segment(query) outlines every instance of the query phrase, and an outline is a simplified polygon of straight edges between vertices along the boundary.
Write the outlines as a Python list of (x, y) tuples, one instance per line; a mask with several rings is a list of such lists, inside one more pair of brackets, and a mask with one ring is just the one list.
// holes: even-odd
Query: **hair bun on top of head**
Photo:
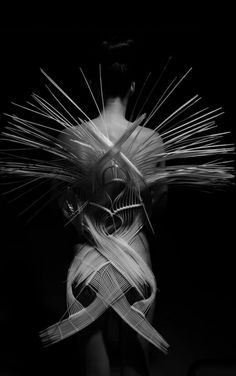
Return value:
[(107, 96), (116, 97), (123, 97), (126, 95), (130, 88), (131, 83), (135, 80), (133, 65), (134, 65), (133, 40), (130, 39), (123, 41), (112, 39), (114, 40), (104, 41), (102, 44), (100, 60), (102, 68), (102, 79), (104, 92)]
[(132, 57), (134, 42), (132, 39), (128, 39), (124, 41), (116, 40), (114, 39), (110, 41), (103, 41), (102, 45), (103, 59), (104, 62), (109, 64), (110, 63), (126, 64), (130, 62), (132, 58)]

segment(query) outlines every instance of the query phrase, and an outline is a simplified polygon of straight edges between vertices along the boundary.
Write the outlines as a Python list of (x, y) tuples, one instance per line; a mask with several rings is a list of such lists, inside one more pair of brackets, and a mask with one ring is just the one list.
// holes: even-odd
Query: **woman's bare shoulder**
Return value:
[(163, 141), (161, 136), (158, 132), (153, 130), (153, 129), (145, 127), (139, 126), (138, 129), (138, 131), (140, 135), (140, 141), (143, 141), (149, 138), (150, 138), (151, 141), (151, 137), (153, 141), (154, 142), (160, 146), (163, 146)]

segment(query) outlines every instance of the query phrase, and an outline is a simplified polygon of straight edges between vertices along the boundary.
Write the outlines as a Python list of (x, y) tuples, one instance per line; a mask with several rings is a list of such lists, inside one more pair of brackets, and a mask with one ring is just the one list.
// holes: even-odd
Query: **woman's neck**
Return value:
[(127, 105), (124, 100), (122, 100), (119, 98), (111, 98), (106, 101), (104, 111), (102, 111), (102, 115), (106, 118), (113, 119), (111, 118), (117, 119), (121, 119), (125, 120), (126, 109), (126, 105)]

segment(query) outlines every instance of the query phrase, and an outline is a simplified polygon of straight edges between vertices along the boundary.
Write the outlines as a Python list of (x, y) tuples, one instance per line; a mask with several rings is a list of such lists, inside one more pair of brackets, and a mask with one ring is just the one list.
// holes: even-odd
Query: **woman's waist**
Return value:
[(131, 248), (150, 266), (151, 265), (150, 258), (148, 241), (145, 232), (145, 228), (142, 214), (136, 215), (133, 219), (126, 222), (124, 221), (122, 226), (120, 223), (109, 223), (102, 220), (102, 218), (97, 219), (93, 218), (89, 218), (85, 215), (84, 222), (84, 233), (90, 245), (94, 246), (99, 248), (99, 242), (102, 246), (104, 245), (110, 247), (110, 243), (112, 245), (113, 241), (121, 243), (121, 249), (123, 244), (127, 244)]
[(77, 260), (80, 265), (80, 271), (82, 279), (86, 278), (87, 283), (90, 275), (91, 279), (96, 272), (100, 269), (109, 265), (123, 275), (129, 282), (131, 286), (136, 286), (138, 289), (145, 285), (149, 280), (150, 285), (154, 279), (151, 270), (151, 266), (148, 242), (147, 241), (144, 231), (140, 228), (132, 226), (131, 231), (126, 233), (122, 233), (110, 236), (105, 236), (104, 234), (94, 233), (94, 237), (92, 236), (89, 238), (87, 244), (85, 244), (78, 246)]
[(103, 206), (97, 203), (91, 202), (88, 208), (85, 213), (87, 217), (88, 217), (94, 222), (110, 233), (113, 233), (113, 231), (117, 231), (129, 228), (135, 222), (139, 222), (139, 224), (144, 223), (144, 212), (142, 204), (136, 205), (126, 205), (114, 207), (113, 205), (109, 206)]

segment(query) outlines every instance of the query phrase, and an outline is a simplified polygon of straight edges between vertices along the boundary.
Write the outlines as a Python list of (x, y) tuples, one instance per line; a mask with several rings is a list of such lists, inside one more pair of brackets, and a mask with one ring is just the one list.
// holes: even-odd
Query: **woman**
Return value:
[[(147, 349), (141, 338), (136, 338), (137, 333), (143, 335), (164, 350), (168, 345), (156, 331), (156, 340), (151, 339), (155, 331), (148, 323), (145, 317), (145, 312), (150, 322), (153, 313), (156, 288), (155, 279), (151, 271), (151, 261), (149, 248), (144, 228), (150, 226), (150, 217), (151, 191), (146, 185), (141, 173), (127, 156), (132, 155), (131, 150), (140, 149), (146, 140), (151, 137), (150, 152), (154, 149), (161, 154), (163, 150), (163, 144), (158, 134), (153, 135), (153, 131), (139, 125), (143, 118), (132, 124), (126, 118), (128, 100), (135, 90), (135, 81), (126, 61), (130, 42), (106, 45), (106, 60), (102, 66), (102, 97), (104, 104), (98, 117), (82, 125), (91, 132), (95, 131), (104, 142), (103, 136), (108, 143), (106, 152), (101, 152), (101, 140), (94, 140), (89, 143), (93, 150), (78, 142), (86, 138), (80, 137), (81, 125), (60, 135), (60, 140), (63, 146), (67, 146), (74, 155), (84, 155), (84, 161), (80, 165), (85, 174), (90, 173), (84, 181), (84, 186), (75, 184), (60, 200), (62, 209), (69, 219), (76, 212), (79, 199), (81, 207), (84, 202), (88, 202), (82, 216), (78, 214), (73, 221), (77, 231), (87, 239), (77, 247), (77, 252), (68, 274), (68, 303), (73, 307), (79, 302), (93, 301), (93, 294), (99, 293), (103, 303), (98, 301), (89, 314), (95, 319), (108, 307), (112, 307), (118, 315), (114, 320), (119, 321), (118, 317), (125, 320), (126, 324), (119, 325), (123, 339), (121, 343), (123, 375), (147, 375), (147, 367), (139, 342)], [(104, 341), (106, 326), (102, 317), (92, 329), (85, 331), (87, 375), (110, 375), (109, 359)], [(153, 195), (153, 203), (166, 189), (166, 185), (160, 184)], [(99, 82), (94, 82), (94, 92), (99, 92)], [(139, 301), (140, 306), (133, 310), (132, 305)], [(149, 168), (156, 169), (156, 160)], [(65, 329), (64, 336), (71, 332)], [(140, 321), (145, 322), (143, 329)], [(79, 324), (76, 329), (81, 330)]]
[[(215, 157), (233, 152), (232, 146), (220, 141), (222, 134), (211, 130), (216, 127), (214, 118), (221, 114), (220, 110), (199, 109), (193, 114), (186, 113), (200, 100), (197, 95), (176, 109), (152, 130), (145, 127), (155, 114), (183, 80), (188, 72), (178, 80), (174, 79), (160, 97), (150, 114), (140, 116), (133, 123), (126, 120), (126, 110), (128, 101), (135, 89), (135, 82), (127, 60), (128, 43), (106, 44), (98, 79), (94, 81), (94, 93), (100, 96), (99, 116), (92, 120), (51, 78), (44, 73), (50, 82), (59, 92), (86, 119), (79, 121), (51, 89), (53, 104), (34, 94), (35, 103), (26, 109), (43, 118), (41, 122), (29, 121), (12, 115), (13, 125), (3, 135), (9, 140), (45, 151), (55, 157), (52, 161), (29, 158), (15, 159), (6, 154), (6, 161), (2, 161), (2, 173), (12, 175), (18, 174), (30, 178), (33, 183), (49, 179), (55, 182), (54, 191), (59, 200), (59, 204), (69, 223), (73, 223), (79, 235), (79, 242), (75, 250), (75, 255), (68, 273), (67, 286), (68, 316), (40, 333), (46, 343), (55, 343), (80, 331), (85, 343), (87, 375), (110, 375), (110, 369), (107, 342), (108, 315), (118, 324), (120, 332), (121, 361), (124, 375), (148, 375), (147, 366), (142, 348), (148, 342), (165, 352), (169, 346), (150, 323), (157, 289), (155, 279), (151, 269), (151, 261), (146, 231), (153, 230), (150, 217), (153, 204), (164, 199), (166, 192), (166, 183), (179, 183), (196, 187), (209, 185), (215, 187), (224, 185), (233, 178), (232, 169), (224, 162), (220, 162)], [(46, 125), (49, 120), (64, 127), (58, 139), (51, 134), (55, 129)], [(213, 155), (214, 161), (208, 161)]]

